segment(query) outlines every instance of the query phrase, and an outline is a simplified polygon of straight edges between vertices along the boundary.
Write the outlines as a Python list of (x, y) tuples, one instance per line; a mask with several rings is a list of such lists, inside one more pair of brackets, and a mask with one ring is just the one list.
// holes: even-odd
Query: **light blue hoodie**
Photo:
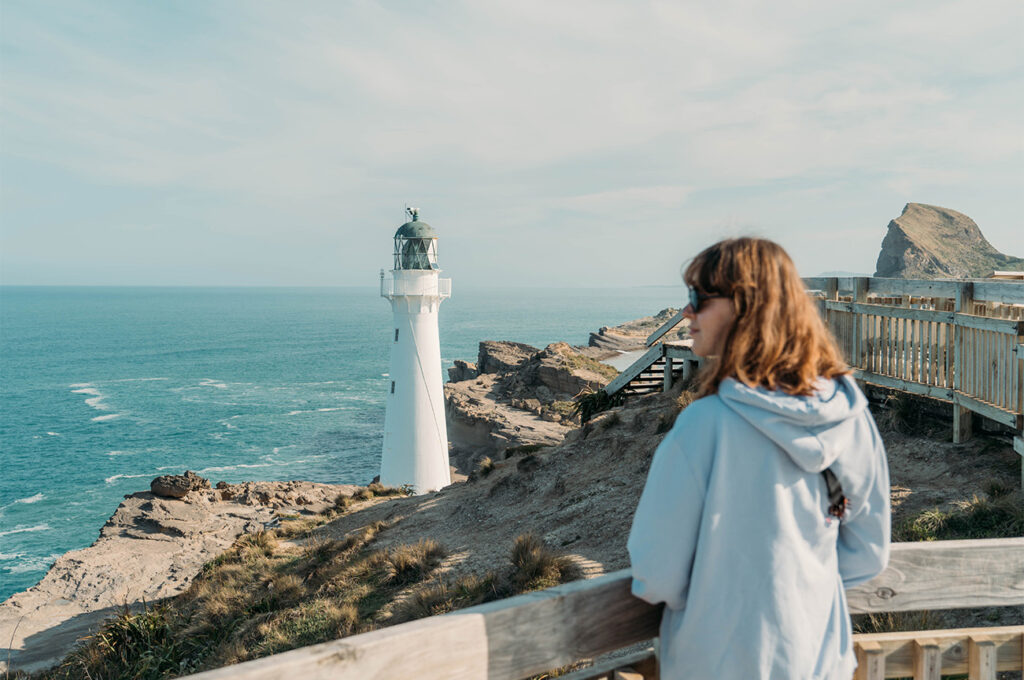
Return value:
[[(666, 680), (851, 679), (855, 668), (851, 625), (844, 589), (871, 579), (887, 565), (890, 535), (889, 480), (884, 448), (864, 397), (852, 379), (821, 380), (815, 396), (799, 397), (748, 387), (732, 379), (724, 380), (717, 394), (700, 399), (684, 410), (656, 451), (628, 540), (633, 576), (633, 594), (649, 602), (666, 604), (661, 627), (661, 677)], [(828, 496), (822, 471), (828, 467), (836, 474), (851, 505), (841, 522), (828, 515)]]

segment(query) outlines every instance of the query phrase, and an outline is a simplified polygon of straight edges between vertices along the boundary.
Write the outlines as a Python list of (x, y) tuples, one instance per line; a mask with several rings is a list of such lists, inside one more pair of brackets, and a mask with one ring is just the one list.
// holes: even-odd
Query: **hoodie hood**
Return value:
[(787, 453), (796, 465), (808, 472), (818, 473), (828, 468), (853, 440), (858, 415), (867, 407), (867, 400), (851, 377), (843, 376), (834, 380), (820, 379), (812, 396), (792, 396), (780, 391), (749, 387), (733, 379), (725, 379), (719, 386), (718, 395), (726, 405), (770, 439)]

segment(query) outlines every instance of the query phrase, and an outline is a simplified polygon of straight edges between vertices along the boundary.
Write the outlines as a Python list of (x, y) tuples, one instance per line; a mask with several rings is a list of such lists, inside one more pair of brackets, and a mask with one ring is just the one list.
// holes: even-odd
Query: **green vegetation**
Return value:
[(990, 483), (989, 491), (996, 490), (997, 495), (981, 496), (975, 495), (971, 499), (957, 502), (952, 510), (945, 511), (938, 508), (929, 509), (893, 527), (893, 541), (946, 540), (1024, 536), (1024, 503), (1018, 493), (1005, 493), (1005, 486)]
[(573, 371), (582, 370), (590, 371), (599, 375), (608, 382), (609, 382), (619, 375), (619, 371), (611, 366), (581, 354), (573, 352), (562, 354), (562, 362), (565, 367)]
[(445, 578), (418, 588), (396, 609), (394, 622), (405, 621), (448, 612), (556, 585), (578, 579), (582, 576), (580, 569), (571, 559), (550, 549), (531, 532), (516, 537), (510, 556), (510, 566), (500, 573), (489, 572), (484, 575), (463, 575), (453, 580)]
[(490, 475), (496, 468), (496, 463), (489, 457), (486, 456), (478, 462), (470, 476), (470, 480), (476, 480)]
[[(551, 551), (531, 533), (518, 537), (512, 549), (509, 566), (502, 574), (466, 575), (425, 585), (448, 553), (433, 539), (387, 548), (374, 548), (372, 542), (390, 525), (378, 521), (341, 540), (328, 540), (305, 533), (303, 546), (279, 544), (273, 530), (244, 536), (229, 550), (207, 564), (187, 592), (139, 612), (125, 611), (107, 623), (57, 667), (31, 676), (40, 680), (69, 680), (73, 678), (158, 680), (214, 668), (367, 631), (390, 624), (436, 614), (579, 578), (580, 571), (570, 559)], [(303, 519), (291, 523), (309, 527)]]
[(603, 390), (598, 390), (594, 392), (584, 393), (577, 397), (575, 401), (574, 415), (579, 415), (581, 423), (585, 424), (595, 416), (596, 414), (620, 405), (624, 402), (625, 396), (621, 391), (613, 395), (609, 395)]

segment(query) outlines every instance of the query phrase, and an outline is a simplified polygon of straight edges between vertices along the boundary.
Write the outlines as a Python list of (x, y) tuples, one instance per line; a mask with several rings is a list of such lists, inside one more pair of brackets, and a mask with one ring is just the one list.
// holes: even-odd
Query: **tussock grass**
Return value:
[(509, 580), (517, 592), (523, 592), (549, 587), (579, 578), (581, 574), (579, 567), (566, 556), (557, 553), (548, 548), (538, 537), (531, 533), (525, 533), (516, 538), (510, 558), (513, 567)]
[(473, 471), (469, 477), (470, 481), (474, 481), (488, 476), (496, 469), (496, 464), (490, 457), (484, 456), (476, 465)]
[(499, 574), (492, 571), (482, 575), (463, 575), (453, 580), (446, 579), (426, 584), (418, 588), (403, 602), (395, 608), (394, 622), (401, 622), (444, 613), (556, 585), (580, 578), (582, 573), (578, 566), (568, 557), (552, 550), (531, 532), (516, 538), (509, 556), (509, 566)]
[(590, 420), (598, 413), (620, 405), (624, 402), (625, 396), (621, 391), (614, 395), (609, 396), (603, 389), (592, 392), (586, 392), (578, 396), (575, 400), (574, 414), (579, 416), (582, 424), (586, 424)]
[(371, 543), (389, 525), (378, 521), (339, 541), (313, 537), (302, 546), (280, 546), (271, 531), (241, 537), (231, 549), (208, 564), (186, 592), (141, 612), (125, 612), (110, 621), (58, 667), (35, 676), (40, 679), (113, 678), (163, 679), (233, 663), (376, 628), (378, 614), (409, 586), (428, 580), (447, 552), (434, 540), (376, 550)]
[(893, 541), (945, 540), (1024, 536), (1024, 501), (1019, 493), (1009, 493), (1000, 487), (994, 496), (974, 496), (970, 499), (956, 503), (952, 509), (947, 511), (936, 508), (926, 510), (914, 517), (901, 523), (893, 528)]

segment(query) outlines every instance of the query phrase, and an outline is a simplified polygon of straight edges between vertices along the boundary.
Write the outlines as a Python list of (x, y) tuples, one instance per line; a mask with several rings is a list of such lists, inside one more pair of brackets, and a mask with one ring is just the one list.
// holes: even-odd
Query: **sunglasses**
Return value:
[(705, 301), (716, 298), (722, 298), (726, 296), (701, 293), (691, 286), (689, 289), (689, 303), (695, 313), (699, 312), (702, 305)]

